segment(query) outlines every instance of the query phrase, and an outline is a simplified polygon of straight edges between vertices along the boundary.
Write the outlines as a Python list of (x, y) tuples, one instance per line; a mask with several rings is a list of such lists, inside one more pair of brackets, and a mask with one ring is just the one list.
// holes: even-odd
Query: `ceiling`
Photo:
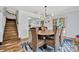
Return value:
[[(52, 14), (56, 15), (62, 13), (68, 12), (75, 11), (79, 10), (79, 6), (47, 6), (47, 12), (48, 14)], [(18, 9), (23, 10), (29, 12), (30, 12), (38, 14), (44, 13), (45, 10), (44, 6), (7, 6), (8, 9), (13, 11), (14, 13), (16, 10), (20, 10)]]

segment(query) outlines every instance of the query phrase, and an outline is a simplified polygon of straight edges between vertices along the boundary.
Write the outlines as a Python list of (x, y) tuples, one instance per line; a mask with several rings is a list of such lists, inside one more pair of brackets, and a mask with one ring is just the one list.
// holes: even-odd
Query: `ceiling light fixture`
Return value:
[(44, 13), (45, 14), (40, 14), (40, 18), (41, 20), (45, 20), (47, 16), (47, 6), (44, 6), (44, 10), (45, 8)]

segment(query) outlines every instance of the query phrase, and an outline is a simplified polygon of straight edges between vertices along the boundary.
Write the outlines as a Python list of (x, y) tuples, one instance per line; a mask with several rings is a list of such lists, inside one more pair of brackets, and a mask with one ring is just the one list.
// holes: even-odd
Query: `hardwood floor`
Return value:
[(18, 37), (16, 23), (16, 21), (15, 20), (7, 19), (6, 22), (4, 33), (4, 39), (2, 45), (0, 45), (0, 51), (7, 52), (14, 52), (21, 51), (20, 43), (20, 39), (19, 41)]
[(20, 42), (19, 40), (6, 40), (8, 41), (4, 41), (2, 45), (0, 45), (0, 52), (20, 52), (21, 51)]

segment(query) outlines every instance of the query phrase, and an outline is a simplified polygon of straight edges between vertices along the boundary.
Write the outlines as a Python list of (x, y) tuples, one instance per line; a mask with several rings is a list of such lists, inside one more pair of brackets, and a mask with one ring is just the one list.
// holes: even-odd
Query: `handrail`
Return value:
[(8, 12), (8, 13), (16, 16), (17, 15), (13, 13), (8, 11), (7, 9), (6, 12)]

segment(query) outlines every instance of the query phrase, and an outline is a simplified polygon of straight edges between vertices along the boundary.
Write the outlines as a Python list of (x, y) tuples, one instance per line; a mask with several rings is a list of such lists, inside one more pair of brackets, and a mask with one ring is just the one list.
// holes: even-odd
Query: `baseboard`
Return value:
[(2, 45), (2, 42), (0, 42), (0, 45)]

